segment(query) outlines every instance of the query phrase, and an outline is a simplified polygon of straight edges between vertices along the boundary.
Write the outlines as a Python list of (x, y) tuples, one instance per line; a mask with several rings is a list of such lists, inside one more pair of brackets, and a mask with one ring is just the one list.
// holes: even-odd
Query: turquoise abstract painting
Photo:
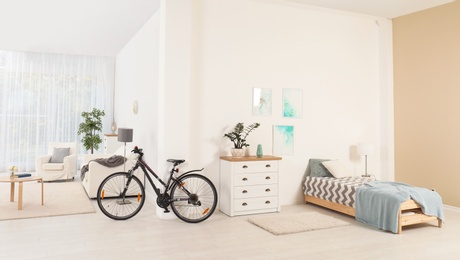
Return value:
[(283, 89), (283, 117), (288, 118), (302, 118), (303, 104), (303, 91), (300, 89)]
[(273, 135), (273, 154), (276, 155), (292, 155), (294, 151), (294, 126), (274, 126)]
[(272, 93), (271, 89), (265, 88), (253, 88), (253, 115), (256, 116), (269, 116), (271, 115), (272, 107)]

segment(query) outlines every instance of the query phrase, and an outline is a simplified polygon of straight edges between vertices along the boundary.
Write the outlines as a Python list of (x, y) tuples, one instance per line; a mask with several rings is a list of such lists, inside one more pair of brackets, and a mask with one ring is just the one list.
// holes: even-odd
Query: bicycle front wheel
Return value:
[[(145, 190), (140, 180), (135, 176), (130, 176), (130, 174), (123, 172), (119, 172), (111, 175), (104, 179), (98, 189), (97, 198), (98, 205), (102, 212), (108, 217), (117, 220), (125, 220), (134, 216), (142, 209), (145, 199)], [(127, 189), (125, 193), (125, 188)]]
[(171, 207), (176, 216), (183, 221), (190, 223), (197, 223), (205, 220), (213, 214), (217, 204), (217, 194), (216, 189), (211, 181), (202, 175), (196, 174), (190, 174), (179, 178), (177, 183), (172, 188), (170, 193)]

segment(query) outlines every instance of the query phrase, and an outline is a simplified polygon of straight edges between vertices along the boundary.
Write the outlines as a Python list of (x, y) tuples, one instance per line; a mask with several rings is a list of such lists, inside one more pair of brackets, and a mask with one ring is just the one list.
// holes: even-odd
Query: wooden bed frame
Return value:
[[(442, 226), (442, 220), (434, 216), (429, 216), (422, 213), (420, 205), (415, 202), (415, 201), (410, 199), (406, 201), (401, 205), (398, 216), (398, 234), (402, 234), (402, 227), (405, 226), (423, 223), (438, 220), (438, 227), (441, 228)], [(310, 203), (314, 204), (348, 215), (355, 217), (355, 210), (353, 207), (347, 206), (340, 204), (317, 198), (312, 196), (305, 195), (305, 203)], [(409, 213), (407, 212), (412, 212), (413, 214), (404, 215), (404, 213)]]

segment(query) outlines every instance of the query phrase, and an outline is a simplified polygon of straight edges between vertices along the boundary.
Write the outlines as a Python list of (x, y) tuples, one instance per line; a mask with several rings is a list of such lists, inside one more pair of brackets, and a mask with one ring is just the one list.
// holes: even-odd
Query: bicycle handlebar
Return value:
[(139, 148), (137, 147), (139, 146), (135, 146), (133, 150), (130, 152), (136, 153), (140, 155), (139, 158), (142, 158), (143, 154), (143, 149)]

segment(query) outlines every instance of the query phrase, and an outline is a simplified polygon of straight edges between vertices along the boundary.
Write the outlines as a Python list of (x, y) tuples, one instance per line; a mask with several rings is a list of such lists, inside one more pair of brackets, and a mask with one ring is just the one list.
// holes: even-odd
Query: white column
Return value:
[[(168, 176), (165, 174), (170, 168), (170, 164), (165, 161), (170, 158), (177, 159), (188, 159), (190, 132), (190, 96), (191, 46), (192, 14), (192, 0), (162, 0), (160, 8), (160, 63), (159, 68), (160, 72), (159, 77), (159, 118), (158, 122), (159, 136), (158, 145), (159, 151), (158, 158), (159, 164), (157, 168), (160, 175), (164, 174), (165, 180)], [(157, 207), (157, 214), (161, 217), (170, 217), (163, 214), (163, 209)]]

